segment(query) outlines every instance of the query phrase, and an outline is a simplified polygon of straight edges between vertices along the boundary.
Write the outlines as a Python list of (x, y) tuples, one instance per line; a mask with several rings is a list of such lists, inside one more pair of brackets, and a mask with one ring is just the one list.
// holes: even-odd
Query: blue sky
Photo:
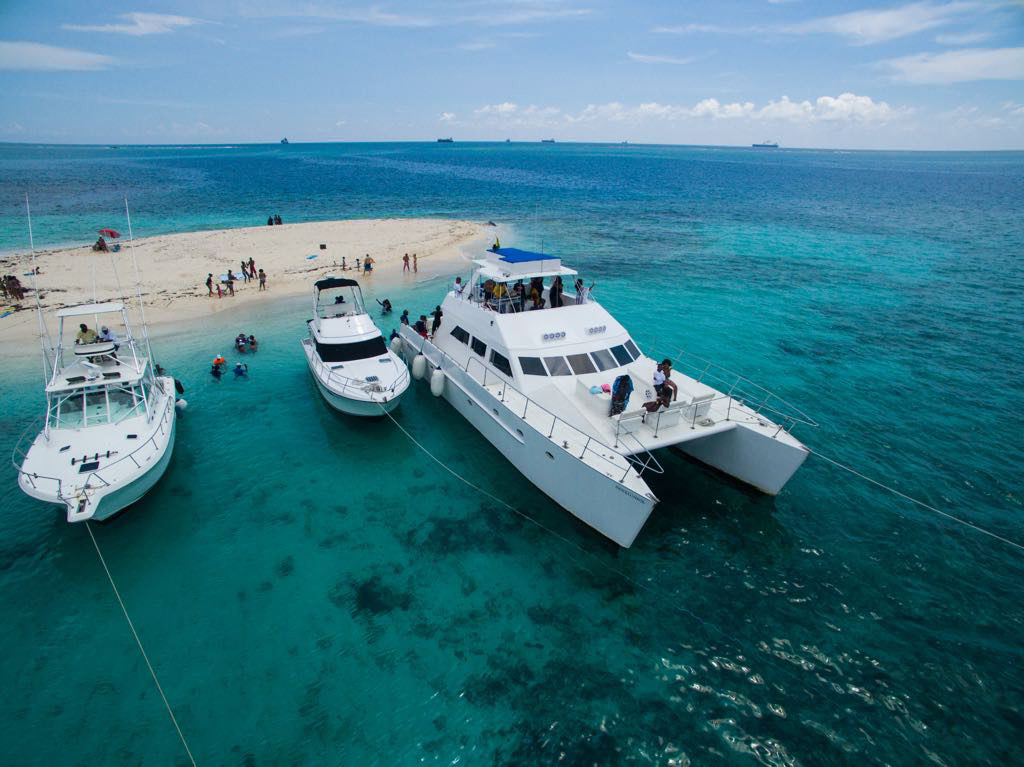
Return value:
[(716, 2), (612, 2), (605, 0), (451, 0), (445, 2), (288, 0), (94, 3), (0, 1), (0, 141), (108, 143), (207, 143), (275, 141), (286, 135), (293, 141), (458, 139), (579, 140), (742, 145), (770, 137), (787, 146), (946, 149), (1024, 149), (1024, 1), (814, 2), (807, 0), (720, 0)]

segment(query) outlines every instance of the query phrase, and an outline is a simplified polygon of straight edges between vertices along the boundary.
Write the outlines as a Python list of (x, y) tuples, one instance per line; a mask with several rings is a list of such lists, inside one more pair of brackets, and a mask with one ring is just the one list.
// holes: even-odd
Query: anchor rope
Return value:
[[(630, 584), (655, 596), (662, 597), (667, 596), (660, 590), (633, 577), (621, 570), (601, 560), (592, 552), (581, 545), (551, 528), (473, 482), (456, 471), (435, 455), (398, 422), (379, 402), (382, 411), (401, 432), (420, 450), (444, 470), (463, 483), (514, 513), (573, 548), (589, 559), (622, 578)], [(669, 608), (686, 615), (728, 639), (729, 637), (719, 628), (690, 610), (677, 604), (673, 600), (666, 603)], [(574, 558), (576, 564), (586, 567)]]
[(188, 744), (165, 694), (155, 670), (149, 658), (133, 623), (92, 530), (90, 522), (86, 520), (85, 525), (115, 595), (141, 654), (147, 666), (183, 746), (193, 767), (197, 766)]
[(880, 488), (936, 514), (940, 515), (954, 522), (967, 527), (1011, 546), (1024, 552), (1024, 545), (1000, 535), (969, 521), (939, 509), (868, 476), (854, 469), (816, 451), (812, 450), (811, 454)]

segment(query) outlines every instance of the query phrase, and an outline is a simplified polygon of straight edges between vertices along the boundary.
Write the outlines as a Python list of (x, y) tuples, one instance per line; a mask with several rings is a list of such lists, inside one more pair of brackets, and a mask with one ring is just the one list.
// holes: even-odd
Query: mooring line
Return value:
[[(603, 568), (617, 575), (632, 585), (668, 602), (661, 605), (692, 618), (702, 625), (712, 629), (725, 639), (731, 639), (728, 635), (712, 623), (702, 618), (694, 612), (675, 603), (678, 595), (667, 594), (656, 588), (636, 579), (619, 569), (599, 559), (593, 552), (551, 528), (464, 477), (435, 455), (417, 440), (381, 405), (382, 411), (401, 432), (419, 449), (442, 468), (458, 480), (504, 507), (578, 551), (587, 558)], [(586, 567), (574, 559), (575, 564)]]
[(92, 530), (90, 522), (86, 520), (85, 525), (115, 595), (137, 644), (179, 737), (193, 767), (196, 767), (196, 763), (188, 744), (175, 716), (155, 671), (144, 648), (140, 638), (131, 619)]
[(812, 450), (811, 454), (816, 456), (835, 466), (852, 474), (891, 493), (959, 524), (975, 530), (1024, 552), (1024, 545), (995, 533), (969, 521), (939, 509), (902, 492), (816, 451)]

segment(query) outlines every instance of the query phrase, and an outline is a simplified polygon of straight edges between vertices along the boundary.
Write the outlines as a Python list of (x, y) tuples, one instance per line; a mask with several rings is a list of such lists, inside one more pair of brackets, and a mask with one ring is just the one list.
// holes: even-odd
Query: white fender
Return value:
[(180, 398), (175, 401), (175, 407), (179, 410), (185, 410), (188, 404), (184, 398)]
[(403, 349), (403, 343), (400, 337), (395, 337), (390, 344), (390, 350), (404, 360)]
[(413, 377), (418, 380), (423, 379), (426, 373), (427, 361), (423, 354), (417, 354), (413, 360), (411, 368)]
[(430, 379), (430, 390), (432, 395), (436, 397), (440, 397), (444, 391), (445, 381), (445, 376), (442, 370), (436, 368), (432, 373)]

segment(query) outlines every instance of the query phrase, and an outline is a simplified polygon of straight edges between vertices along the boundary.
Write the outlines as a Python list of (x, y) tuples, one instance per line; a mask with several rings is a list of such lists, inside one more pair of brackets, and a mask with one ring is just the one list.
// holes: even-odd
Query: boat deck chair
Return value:
[(624, 413), (618, 416), (616, 424), (616, 436), (615, 447), (618, 447), (619, 435), (632, 434), (638, 431), (643, 426), (646, 411), (642, 410)]

